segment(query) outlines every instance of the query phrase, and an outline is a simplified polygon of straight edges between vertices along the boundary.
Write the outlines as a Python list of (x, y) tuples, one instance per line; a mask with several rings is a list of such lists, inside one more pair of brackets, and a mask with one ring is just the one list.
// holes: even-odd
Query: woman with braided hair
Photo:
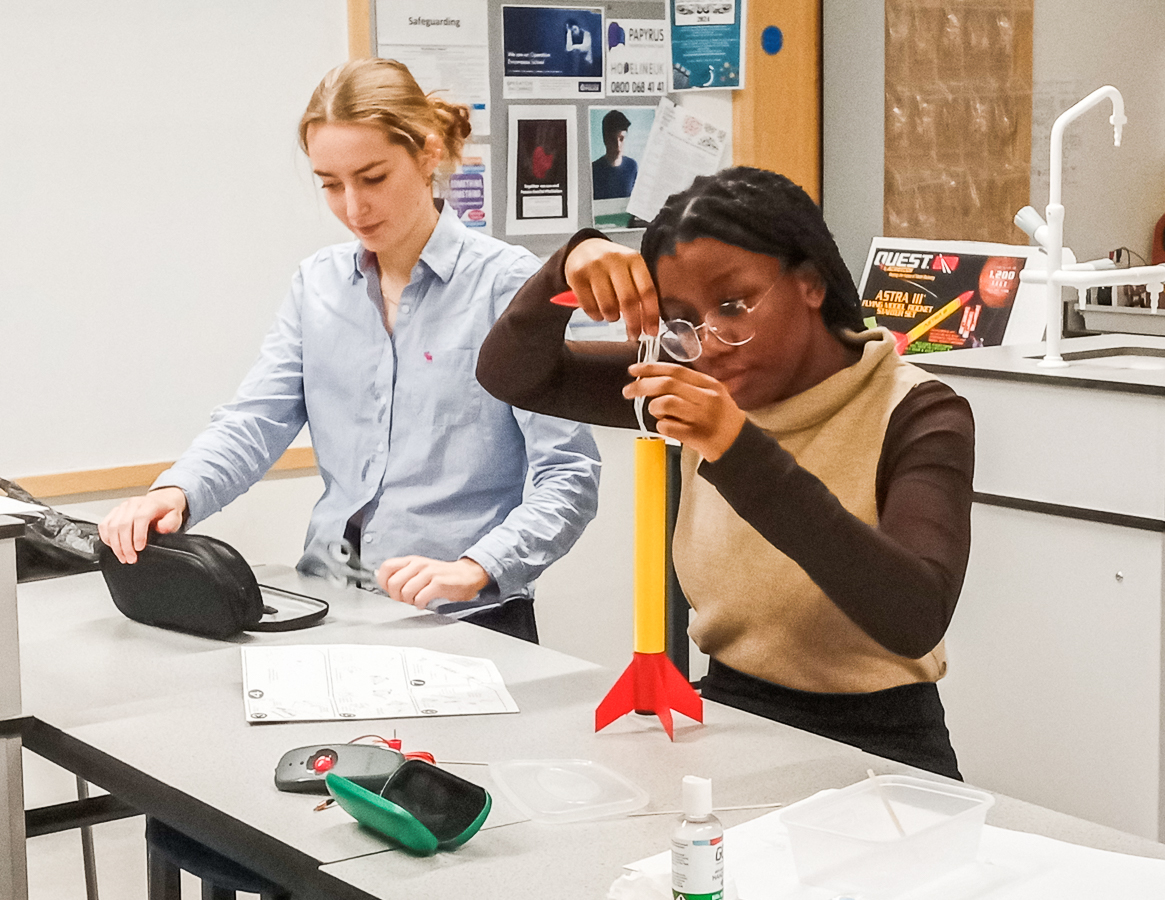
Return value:
[[(492, 394), (520, 407), (597, 424), (636, 427), (632, 399), (647, 398), (648, 427), (683, 444), (681, 500), (672, 549), (676, 572), (695, 613), (689, 634), (711, 658), (703, 696), (951, 777), (960, 777), (935, 682), (946, 673), (943, 637), (958, 598), (969, 552), (974, 430), (969, 406), (945, 385), (899, 358), (889, 332), (864, 329), (857, 292), (816, 204), (796, 184), (772, 172), (739, 166), (702, 179), (670, 199), (643, 235), (642, 256), (591, 231), (580, 232), (523, 287), (482, 346), (477, 377)], [(591, 318), (625, 321), (630, 337), (657, 333), (670, 358), (637, 364), (635, 344), (562, 342), (568, 312), (547, 299), (570, 288)]]
[(515, 409), (488, 396), (473, 377), (477, 348), (498, 315), (540, 263), (533, 254), (463, 226), (452, 206), (434, 198), (434, 180), (455, 167), (470, 131), (468, 108), (424, 94), (403, 63), (385, 59), (360, 59), (332, 69), (317, 86), (299, 123), (299, 140), (331, 211), (356, 239), (322, 249), (301, 263), (259, 357), (233, 400), (216, 411), (209, 426), (144, 496), (125, 501), (101, 522), (100, 535), (123, 563), (134, 563), (152, 528), (165, 533), (195, 524), (225, 506), (263, 476), (307, 424), (325, 489), (312, 513), (300, 568), (315, 573), (339, 556), (356, 555), (392, 600), (466, 614), (471, 622), (536, 641), (532, 584), (542, 571), (570, 548), (596, 510), (599, 461), (594, 441), (586, 427)]

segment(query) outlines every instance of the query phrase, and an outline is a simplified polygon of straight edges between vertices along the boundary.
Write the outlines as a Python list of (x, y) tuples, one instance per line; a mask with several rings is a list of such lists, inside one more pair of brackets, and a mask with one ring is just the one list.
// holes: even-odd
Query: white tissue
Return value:
[[(636, 870), (627, 870), (614, 881), (608, 891), (607, 900), (672, 900), (671, 879), (670, 871), (663, 873), (652, 873)], [(724, 900), (740, 900), (735, 882), (731, 877), (726, 877), (724, 895)]]

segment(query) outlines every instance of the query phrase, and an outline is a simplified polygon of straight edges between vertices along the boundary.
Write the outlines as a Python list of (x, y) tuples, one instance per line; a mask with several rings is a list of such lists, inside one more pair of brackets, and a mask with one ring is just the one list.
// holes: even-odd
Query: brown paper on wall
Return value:
[(1026, 243), (1025, 235), (1011, 223), (1015, 212), (1030, 201), (1033, 0), (886, 0), (884, 232), (888, 236)]

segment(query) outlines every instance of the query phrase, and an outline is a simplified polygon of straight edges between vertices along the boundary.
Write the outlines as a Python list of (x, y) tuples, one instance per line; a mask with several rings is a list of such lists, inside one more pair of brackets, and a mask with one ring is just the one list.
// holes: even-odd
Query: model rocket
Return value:
[[(673, 710), (702, 723), (702, 699), (666, 654), (667, 459), (667, 444), (661, 437), (638, 437), (635, 449), (634, 626), (634, 651), (631, 663), (595, 710), (595, 729), (599, 731), (618, 718), (630, 712), (657, 715), (670, 739), (674, 739)], [(578, 308), (578, 299), (572, 290), (551, 297), (551, 303), (568, 308)]]
[(702, 723), (702, 700), (665, 653), (667, 447), (664, 439), (656, 437), (638, 437), (635, 445), (634, 652), (631, 663), (596, 709), (595, 726), (597, 732), (626, 713), (655, 714), (660, 720), (669, 737), (674, 740), (672, 709)]

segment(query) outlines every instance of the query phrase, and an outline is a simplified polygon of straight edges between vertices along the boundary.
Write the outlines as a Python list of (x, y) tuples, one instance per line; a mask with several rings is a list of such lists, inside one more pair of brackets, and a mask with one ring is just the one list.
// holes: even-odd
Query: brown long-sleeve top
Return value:
[[(912, 388), (893, 410), (887, 424), (877, 467), (875, 489), (878, 521), (873, 527), (847, 511), (824, 483), (802, 467), (778, 442), (749, 421), (731, 447), (717, 462), (701, 461), (697, 473), (716, 488), (733, 510), (771, 544), (796, 562), (829, 599), (870, 637), (892, 653), (915, 660), (929, 653), (942, 639), (958, 599), (969, 553), (973, 463), (973, 421), (969, 405), (946, 385), (931, 379)], [(562, 341), (570, 311), (547, 302), (551, 296), (568, 289), (562, 269), (567, 255), (579, 241), (597, 234), (586, 230), (561, 249), (520, 290), (482, 345), (477, 368), (478, 381), (493, 395), (519, 408), (595, 424), (637, 428), (632, 403), (621, 395), (637, 350), (631, 343)]]

